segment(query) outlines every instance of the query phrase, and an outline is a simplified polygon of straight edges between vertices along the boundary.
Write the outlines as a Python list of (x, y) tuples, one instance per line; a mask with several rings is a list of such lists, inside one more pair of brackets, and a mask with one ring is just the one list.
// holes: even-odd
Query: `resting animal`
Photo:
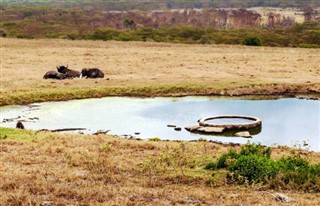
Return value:
[(73, 70), (69, 69), (68, 66), (57, 66), (57, 68), (58, 72), (66, 75), (66, 78), (73, 78), (80, 77), (80, 72)]
[(66, 75), (61, 73), (59, 73), (55, 71), (48, 71), (48, 73), (47, 71), (43, 77), (43, 79), (65, 79), (66, 77)]
[(95, 68), (84, 68), (81, 73), (80, 78), (84, 77), (89, 78), (102, 78), (104, 77), (104, 73), (99, 69)]

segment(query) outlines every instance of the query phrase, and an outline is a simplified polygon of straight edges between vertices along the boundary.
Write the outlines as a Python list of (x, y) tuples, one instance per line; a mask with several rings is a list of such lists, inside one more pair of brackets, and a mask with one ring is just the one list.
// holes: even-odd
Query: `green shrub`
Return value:
[(103, 41), (115, 39), (115, 37), (116, 37), (122, 32), (110, 29), (105, 29), (101, 28), (96, 30), (89, 36), (89, 39), (96, 40), (105, 40)]
[(128, 33), (130, 34), (124, 33), (119, 33), (115, 39), (119, 41), (141, 41), (142, 39), (137, 36), (133, 35), (135, 34), (132, 34)]
[(260, 182), (264, 183), (270, 179), (271, 177), (275, 177), (276, 173), (278, 172), (274, 163), (274, 161), (267, 157), (259, 155), (241, 155), (237, 160), (232, 162), (228, 168), (230, 172), (234, 172), (238, 175), (245, 177), (245, 179), (249, 181), (249, 183)]
[(157, 137), (153, 137), (155, 138), (149, 138), (148, 141), (161, 141), (161, 139)]
[(30, 34), (20, 34), (16, 36), (17, 38), (26, 39), (33, 39), (34, 37)]
[(202, 35), (198, 42), (198, 43), (203, 44), (212, 44), (212, 41), (210, 36), (208, 35)]
[(230, 166), (231, 161), (233, 161), (233, 160), (238, 158), (239, 156), (239, 155), (235, 150), (231, 149), (228, 153), (224, 154), (218, 159), (217, 163), (217, 167), (218, 169), (223, 168), (227, 168), (229, 164)]
[(219, 169), (217, 167), (217, 163), (213, 162), (209, 162), (211, 163), (206, 164), (204, 168), (204, 169), (209, 170), (214, 170)]
[(320, 192), (320, 164), (310, 165), (308, 161), (296, 156), (290, 157), (283, 157), (278, 160), (271, 159), (271, 148), (263, 146), (259, 144), (247, 144), (242, 147), (240, 151), (230, 150), (229, 152), (222, 155), (218, 158), (216, 162), (210, 162), (203, 168), (210, 170), (226, 169), (229, 173), (226, 177), (228, 183), (244, 184), (245, 183), (251, 184), (258, 183), (268, 185), (272, 188), (293, 189), (308, 191), (313, 191)]
[(242, 42), (243, 45), (252, 46), (261, 46), (261, 42), (259, 38), (255, 37), (249, 37), (249, 36), (245, 38)]
[(66, 39), (75, 40), (79, 38), (79, 35), (75, 33), (70, 33), (66, 35)]
[(266, 147), (259, 144), (246, 144), (242, 146), (240, 153), (240, 155), (259, 155), (264, 156), (270, 158), (271, 153), (271, 149), (270, 147)]

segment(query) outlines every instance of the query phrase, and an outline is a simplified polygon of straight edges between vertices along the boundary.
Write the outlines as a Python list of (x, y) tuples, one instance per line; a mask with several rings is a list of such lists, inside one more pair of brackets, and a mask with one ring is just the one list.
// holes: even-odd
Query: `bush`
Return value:
[(209, 35), (202, 35), (200, 39), (199, 38), (198, 43), (203, 44), (211, 44), (212, 43), (211, 39)]
[(121, 41), (141, 41), (142, 39), (138, 37), (133, 35), (133, 34), (120, 33), (115, 39)]
[(153, 137), (155, 138), (149, 138), (148, 141), (161, 141), (161, 139), (157, 137)]
[(101, 28), (96, 30), (89, 36), (89, 39), (96, 40), (105, 40), (103, 41), (115, 39), (115, 37), (119, 35), (121, 32), (109, 29), (105, 29)]
[(30, 34), (20, 34), (16, 36), (17, 38), (24, 39), (33, 39), (34, 37)]
[(259, 182), (266, 183), (270, 178), (275, 177), (275, 176), (277, 172), (276, 166), (274, 163), (274, 161), (267, 157), (259, 155), (241, 155), (237, 160), (232, 162), (228, 169), (229, 169), (230, 172), (234, 172), (238, 175), (245, 177), (245, 179), (249, 181), (249, 183)]
[(259, 144), (247, 144), (243, 146), (240, 152), (240, 155), (259, 155), (270, 158), (271, 152), (271, 148), (269, 147), (265, 147)]
[(271, 148), (253, 144), (245, 144), (239, 152), (232, 150), (220, 156), (216, 162), (211, 162), (206, 165), (204, 169), (211, 170), (225, 169), (230, 173), (226, 176), (227, 182), (231, 183), (242, 184), (247, 183), (251, 184), (258, 183), (268, 185), (272, 188), (293, 189), (308, 191), (313, 191), (320, 192), (320, 164), (311, 165), (305, 160), (299, 157), (283, 157), (278, 160), (271, 159)]
[(255, 37), (246, 37), (242, 42), (243, 45), (252, 46), (261, 46), (261, 42), (259, 38)]

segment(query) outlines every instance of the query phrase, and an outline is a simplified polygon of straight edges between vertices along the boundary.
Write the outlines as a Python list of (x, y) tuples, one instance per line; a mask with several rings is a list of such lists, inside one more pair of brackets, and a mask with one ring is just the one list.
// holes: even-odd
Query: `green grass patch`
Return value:
[(64, 90), (52, 89), (29, 91), (9, 93), (2, 93), (0, 97), (0, 105), (26, 104), (31, 103), (37, 102), (54, 101), (60, 101), (74, 99), (99, 98), (109, 96), (127, 96), (142, 97), (165, 96), (171, 96), (200, 95), (209, 95), (216, 91), (216, 89), (200, 85), (180, 84), (182, 85), (145, 85), (129, 86), (107, 87), (86, 88), (78, 89), (72, 89)]
[(161, 141), (161, 139), (157, 137), (153, 137), (155, 138), (149, 138), (148, 141), (155, 141), (153, 142)]
[(258, 144), (247, 144), (242, 147), (240, 151), (230, 150), (229, 152), (222, 155), (214, 162), (208, 162), (204, 169), (217, 171), (218, 170), (227, 170), (225, 177), (227, 182), (231, 184), (249, 184), (247, 185), (258, 184), (266, 185), (273, 189), (291, 189), (307, 191), (320, 192), (320, 164), (311, 165), (308, 161), (298, 156), (286, 157), (282, 157), (276, 161), (271, 158), (271, 148), (262, 146)]
[[(237, 94), (232, 95), (246, 95), (247, 93), (241, 93), (241, 88), (246, 92), (246, 88), (252, 89), (249, 95), (261, 95), (265, 94), (270, 95), (268, 91), (268, 87), (271, 84), (267, 82), (262, 83), (260, 82), (253, 82), (246, 86), (244, 81), (241, 84), (224, 82), (212, 85), (192, 84), (185, 83), (174, 85), (165, 84), (161, 85), (145, 85), (123, 86), (105, 86), (90, 88), (81, 88), (59, 89), (51, 88), (30, 90), (28, 89), (24, 91), (16, 92), (6, 92), (0, 94), (0, 106), (6, 105), (23, 104), (27, 104), (36, 102), (57, 101), (62, 101), (76, 99), (95, 98), (99, 98), (111, 96), (145, 97), (159, 97), (157, 96), (170, 97), (195, 96), (227, 95), (225, 96), (231, 95), (230, 91), (237, 90)], [(298, 92), (303, 89), (304, 85), (296, 84), (298, 85), (289, 85), (292, 87), (290, 91), (291, 93)], [(276, 88), (278, 85), (272, 84), (271, 86)], [(280, 95), (276, 93), (275, 95)]]
[(10, 128), (6, 128), (0, 127), (0, 140), (19, 140), (26, 141), (30, 142), (31, 141), (37, 136), (38, 136), (36, 132), (35, 131), (27, 130), (18, 129)]
[(299, 47), (302, 48), (320, 48), (320, 45), (316, 44), (299, 44)]

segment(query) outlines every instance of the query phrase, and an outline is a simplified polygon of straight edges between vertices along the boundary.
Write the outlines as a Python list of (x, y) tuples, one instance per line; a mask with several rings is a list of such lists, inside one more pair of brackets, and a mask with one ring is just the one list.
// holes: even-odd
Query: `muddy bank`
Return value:
[(237, 96), (258, 95), (264, 96), (287, 97), (292, 97), (308, 99), (313, 99), (315, 100), (320, 99), (320, 84), (313, 84), (297, 85), (275, 84), (270, 84), (266, 85), (255, 85), (247, 87), (241, 87), (233, 89), (225, 89), (220, 92), (219, 95), (230, 96)]
[(251, 99), (270, 99), (277, 98), (292, 97), (317, 100), (320, 99), (320, 84), (301, 84), (297, 85), (277, 84), (268, 84), (264, 85), (260, 85), (244, 86), (235, 88), (217, 89), (207, 86), (198, 85), (200, 86), (193, 85), (171, 86), (166, 85), (162, 86), (156, 86), (152, 85), (148, 86), (124, 87), (107, 87), (91, 88), (87, 89), (85, 88), (74, 90), (65, 90), (63, 91), (59, 90), (29, 91), (18, 93), (1, 93), (0, 106), (19, 104), (27, 104), (36, 102), (57, 101), (62, 101), (76, 99), (95, 98), (99, 98), (111, 96), (147, 97), (172, 97), (195, 96), (215, 96), (238, 97), (244, 96)]

